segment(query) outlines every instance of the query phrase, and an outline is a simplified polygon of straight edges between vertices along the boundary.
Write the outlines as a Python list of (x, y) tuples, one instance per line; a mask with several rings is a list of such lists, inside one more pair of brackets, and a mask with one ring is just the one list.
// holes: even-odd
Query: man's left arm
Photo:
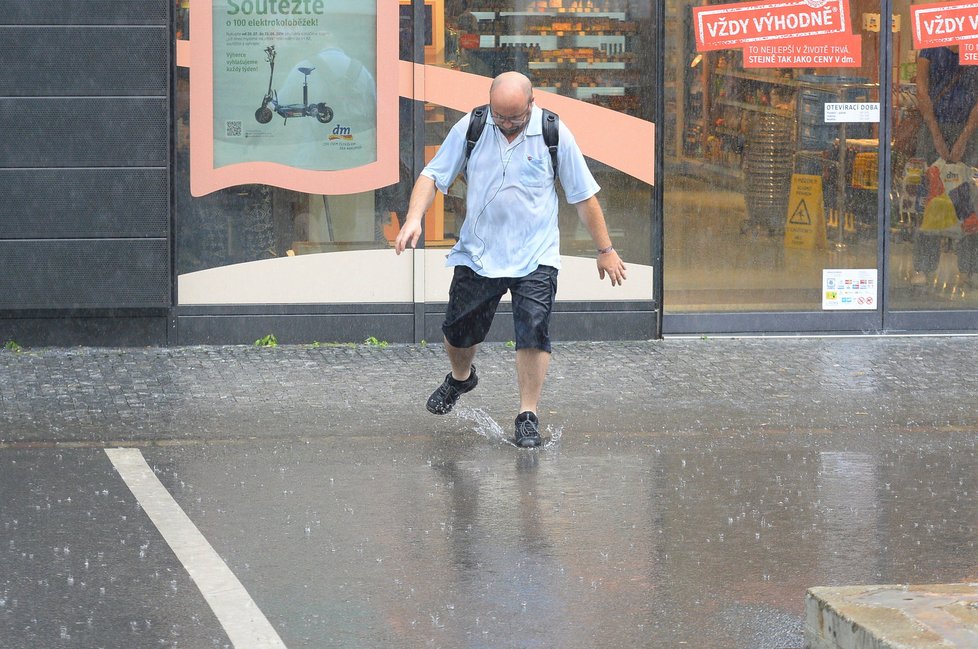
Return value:
[(581, 221), (589, 232), (598, 250), (597, 265), (600, 279), (604, 280), (606, 273), (609, 277), (612, 285), (621, 285), (626, 278), (626, 267), (613, 246), (602, 210), (596, 196), (592, 196), (574, 205)]

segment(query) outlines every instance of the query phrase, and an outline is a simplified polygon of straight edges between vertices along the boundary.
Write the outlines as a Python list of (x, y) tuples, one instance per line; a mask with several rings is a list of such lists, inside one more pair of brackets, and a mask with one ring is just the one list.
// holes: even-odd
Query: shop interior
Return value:
[[(527, 72), (537, 87), (654, 121), (655, 97), (662, 90), (666, 109), (657, 124), (663, 134), (664, 313), (820, 311), (823, 269), (886, 269), (890, 309), (972, 309), (978, 306), (978, 290), (957, 271), (958, 239), (943, 237), (939, 264), (923, 283), (915, 280), (911, 254), (922, 212), (916, 199), (921, 170), (897, 152), (885, 166), (892, 176), (891, 214), (885, 228), (880, 228), (879, 125), (874, 123), (825, 124), (822, 106), (829, 101), (876, 102), (881, 98), (879, 0), (850, 0), (853, 30), (863, 38), (861, 67), (745, 69), (740, 51), (696, 52), (691, 21), (693, 1), (666, 0), (665, 47), (654, 47), (651, 3), (646, 0), (425, 0), (425, 62), (489, 77), (511, 68)], [(414, 172), (410, 164), (411, 101), (402, 99), (402, 178), (399, 185), (353, 196), (311, 196), (268, 187), (234, 188), (193, 200), (178, 187), (178, 262), (181, 273), (227, 264), (286, 255), (390, 246), (402, 219)], [(652, 190), (645, 184), (591, 160), (612, 234), (626, 261), (652, 265)], [(786, 247), (792, 177), (795, 173), (820, 177), (825, 238), (808, 247)], [(894, 127), (914, 105), (916, 55), (909, 35), (909, 0), (895, 2), (891, 71)], [(437, 199), (426, 219), (426, 246), (450, 247), (465, 215), (461, 187)], [(431, 105), (425, 107), (425, 155), (430, 158), (459, 113)], [(560, 216), (564, 254), (590, 254), (589, 240), (570, 208)], [(666, 77), (664, 88), (655, 89), (649, 73), (662, 53)], [(181, 126), (185, 111), (178, 110), (177, 165), (186, 165)], [(403, 35), (412, 32), (410, 0), (401, 0)], [(185, 99), (185, 71), (178, 73), (178, 109)], [(405, 38), (402, 58), (410, 58), (409, 40)]]
[[(667, 3), (665, 146), (664, 301), (665, 313), (743, 311), (808, 311), (821, 309), (822, 268), (877, 268), (880, 249), (879, 125), (870, 123), (824, 123), (825, 102), (879, 102), (880, 93), (880, 30), (878, 1), (854, 0), (850, 3), (855, 31), (862, 36), (862, 65), (858, 68), (785, 68), (745, 69), (741, 51), (696, 52), (691, 20), (693, 3), (674, 0)], [(940, 264), (924, 283), (914, 274), (912, 248), (922, 214), (918, 193), (922, 165), (895, 151), (890, 166), (893, 180), (892, 217), (885, 230), (890, 309), (973, 309), (978, 301), (972, 278), (958, 272), (956, 238), (942, 239)], [(790, 227), (796, 205), (789, 200), (793, 174), (817, 175), (821, 182), (825, 239), (806, 249), (786, 246), (786, 226)], [(892, 72), (895, 126), (914, 105), (916, 56), (909, 33), (909, 1), (895, 2)]]
[[(640, 36), (642, 15), (647, 22), (649, 11), (630, 11), (628, 0), (517, 0), (424, 0), (423, 62), (489, 77), (513, 68), (528, 74), (538, 88), (652, 120), (651, 79), (639, 74), (650, 51), (650, 35)], [(399, 184), (364, 193), (344, 196), (316, 196), (270, 187), (239, 187), (196, 198), (190, 197), (180, 173), (178, 191), (178, 264), (182, 273), (242, 262), (284, 256), (390, 247), (403, 221), (416, 170), (412, 169), (413, 101), (400, 100), (401, 174)], [(601, 195), (610, 230), (619, 248), (634, 263), (651, 265), (652, 188), (593, 160), (589, 166), (604, 189)], [(453, 246), (465, 215), (464, 186), (458, 182), (446, 197), (439, 194), (425, 218), (425, 247), (446, 248)], [(424, 156), (429, 161), (461, 112), (426, 103)], [(562, 203), (560, 218), (563, 252), (572, 255), (594, 255), (590, 238), (572, 207)], [(188, 164), (186, 129), (188, 111), (186, 70), (178, 71), (177, 164), (183, 168)], [(414, 9), (410, 0), (401, 0), (401, 60), (410, 60)], [(178, 0), (177, 37), (189, 35), (188, 0)]]

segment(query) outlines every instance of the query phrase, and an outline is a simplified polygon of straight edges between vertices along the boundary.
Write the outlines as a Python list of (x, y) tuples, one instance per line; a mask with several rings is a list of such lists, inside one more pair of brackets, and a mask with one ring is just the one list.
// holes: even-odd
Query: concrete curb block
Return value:
[(978, 646), (978, 584), (961, 583), (911, 586), (885, 585), (810, 588), (806, 597), (805, 649), (973, 649)]

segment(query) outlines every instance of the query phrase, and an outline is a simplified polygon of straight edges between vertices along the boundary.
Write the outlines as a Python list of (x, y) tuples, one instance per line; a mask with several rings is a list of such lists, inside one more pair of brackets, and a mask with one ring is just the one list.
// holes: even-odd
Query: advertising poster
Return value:
[[(225, 0), (214, 2), (214, 101), (215, 167), (241, 162), (271, 161), (311, 170), (338, 170), (360, 166), (376, 160), (376, 7), (362, 0), (308, 0), (299, 3), (270, 1)], [(289, 13), (258, 12), (261, 7), (288, 9)]]
[(861, 38), (851, 33), (851, 21), (848, 0), (786, 0), (779, 2), (753, 2), (693, 7), (697, 50), (701, 52), (725, 49), (742, 49), (745, 68), (818, 67), (861, 67)]
[(959, 60), (962, 65), (978, 65), (978, 2), (952, 2), (931, 4), (911, 5), (912, 36), (915, 50), (954, 45), (960, 45)]
[[(357, 0), (213, 0), (192, 13), (191, 138), (191, 185), (194, 196), (236, 184), (258, 182), (313, 193), (354, 193), (397, 181), (397, 167), (396, 10), (383, 9), (390, 2)], [(394, 45), (382, 41), (386, 35)]]

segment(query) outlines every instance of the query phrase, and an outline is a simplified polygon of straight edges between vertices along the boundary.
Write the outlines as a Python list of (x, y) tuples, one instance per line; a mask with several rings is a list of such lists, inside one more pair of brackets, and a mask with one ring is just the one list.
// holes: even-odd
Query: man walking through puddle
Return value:
[(599, 278), (608, 276), (613, 286), (623, 284), (626, 267), (613, 247), (596, 193), (600, 191), (571, 132), (552, 114), (534, 105), (531, 80), (517, 72), (505, 72), (492, 80), (488, 107), (465, 115), (454, 125), (434, 158), (422, 171), (412, 191), (406, 220), (395, 241), (396, 254), (416, 246), (422, 231), (422, 220), (438, 190), (445, 194), (460, 173), (466, 177), (466, 217), (457, 242), (448, 255), (446, 265), (455, 268), (442, 332), (452, 371), (427, 400), (427, 409), (434, 414), (448, 414), (461, 396), (475, 388), (479, 381), (473, 361), (478, 344), (485, 339), (500, 301), (506, 292), (511, 291), (516, 345), (516, 365), (520, 402), (515, 424), (515, 443), (521, 447), (535, 447), (542, 443), (537, 409), (551, 356), (549, 324), (555, 298), (559, 265), (558, 199), (554, 183), (558, 175), (567, 201), (573, 205), (596, 245)]

